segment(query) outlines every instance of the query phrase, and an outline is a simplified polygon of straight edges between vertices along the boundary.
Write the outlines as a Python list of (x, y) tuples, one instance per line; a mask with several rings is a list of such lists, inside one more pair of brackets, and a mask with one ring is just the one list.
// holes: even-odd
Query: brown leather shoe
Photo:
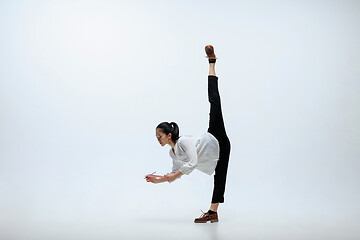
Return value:
[(207, 212), (205, 214), (202, 210), (203, 214), (199, 217), (201, 218), (197, 218), (193, 221), (196, 223), (207, 223), (205, 222), (210, 221), (211, 223), (215, 222), (219, 222), (217, 213), (211, 214)]
[(216, 59), (216, 55), (215, 55), (213, 46), (209, 45), (208, 44), (205, 48), (205, 51), (207, 55), (207, 58), (212, 59)]

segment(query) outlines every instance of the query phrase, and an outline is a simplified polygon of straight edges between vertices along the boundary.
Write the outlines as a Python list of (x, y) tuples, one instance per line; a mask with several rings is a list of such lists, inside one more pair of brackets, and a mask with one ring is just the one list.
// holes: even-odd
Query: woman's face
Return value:
[(156, 131), (156, 136), (161, 146), (165, 146), (165, 145), (170, 143), (171, 141), (171, 134), (170, 132), (167, 136), (162, 130), (163, 129), (157, 128)]

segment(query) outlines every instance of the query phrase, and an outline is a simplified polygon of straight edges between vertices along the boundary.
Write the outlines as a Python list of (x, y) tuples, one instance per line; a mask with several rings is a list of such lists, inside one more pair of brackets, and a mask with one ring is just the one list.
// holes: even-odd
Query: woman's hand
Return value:
[(157, 177), (150, 175), (146, 175), (146, 180), (147, 182), (151, 182), (157, 184), (155, 183), (159, 183), (159, 179)]

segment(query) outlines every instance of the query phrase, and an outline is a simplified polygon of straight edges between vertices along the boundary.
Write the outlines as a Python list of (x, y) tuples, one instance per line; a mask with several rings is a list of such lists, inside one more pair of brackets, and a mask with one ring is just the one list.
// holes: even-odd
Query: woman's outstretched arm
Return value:
[(146, 177), (146, 181), (149, 182), (155, 183), (170, 182), (174, 181), (178, 178), (179, 178), (184, 174), (180, 171), (178, 171), (178, 172), (170, 174), (165, 175), (162, 177), (156, 177), (152, 175), (147, 175)]

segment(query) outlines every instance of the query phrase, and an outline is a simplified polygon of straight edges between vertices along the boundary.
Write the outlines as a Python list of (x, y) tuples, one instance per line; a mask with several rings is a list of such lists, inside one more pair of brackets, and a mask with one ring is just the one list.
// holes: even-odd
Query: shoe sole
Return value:
[(206, 220), (202, 221), (193, 221), (196, 223), (207, 223), (209, 221), (212, 223), (220, 221), (218, 219), (214, 219), (212, 220), (208, 220), (204, 221)]

